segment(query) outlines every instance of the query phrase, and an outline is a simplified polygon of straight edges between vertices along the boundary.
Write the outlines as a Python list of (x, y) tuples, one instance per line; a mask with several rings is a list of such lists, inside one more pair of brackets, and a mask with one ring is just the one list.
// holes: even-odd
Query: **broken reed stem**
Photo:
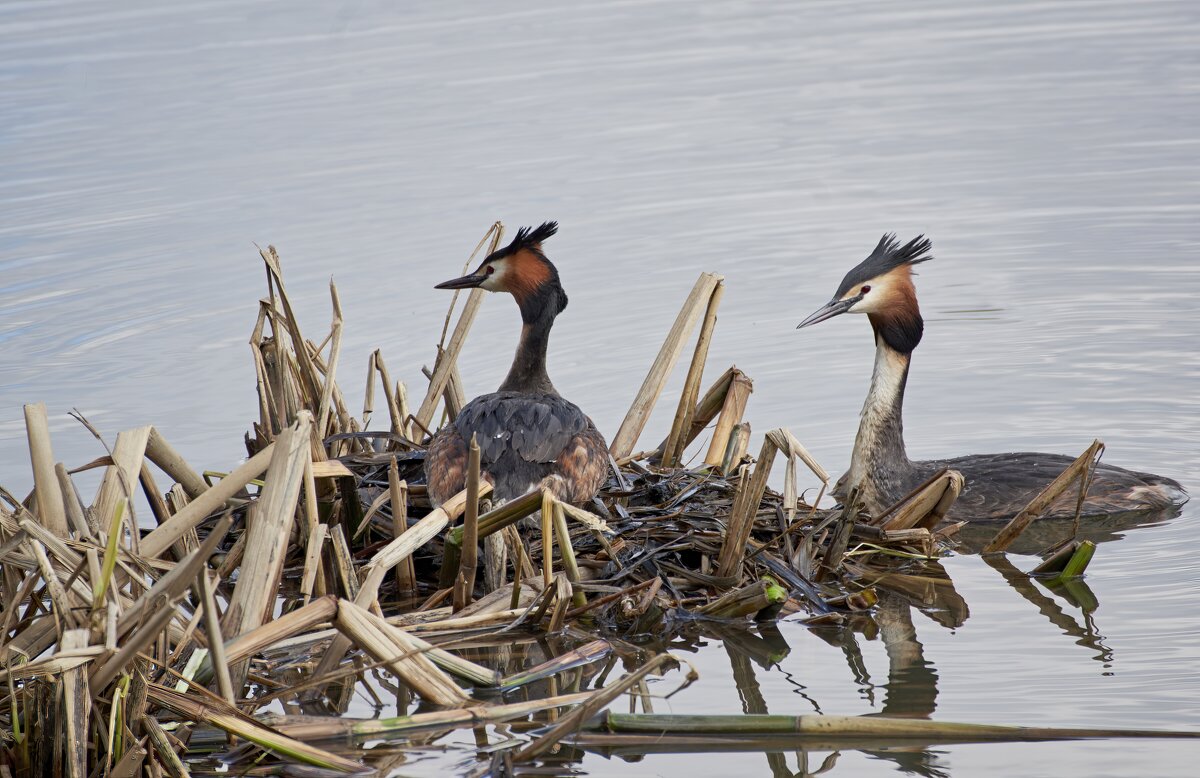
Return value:
[(465, 488), (466, 494), (460, 562), (456, 578), (453, 602), (453, 611), (457, 612), (470, 603), (474, 592), (478, 559), (478, 512), (481, 454), (476, 435), (472, 433), (468, 451), (468, 462)]
[(541, 515), (542, 565), (543, 583), (546, 589), (550, 588), (553, 582), (553, 524), (554, 498), (548, 490), (542, 490), (541, 495)]
[(181, 486), (190, 499), (195, 499), (205, 492), (208, 488), (203, 479), (170, 444), (155, 427), (151, 428), (145, 451), (145, 456)]
[(91, 517), (85, 515), (83, 507), (70, 475), (62, 463), (55, 463), (55, 470), (69, 523), (75, 530), (79, 539), (95, 542), (96, 527), (90, 521)]
[(667, 467), (676, 467), (686, 446), (684, 440), (691, 428), (699, 395), (700, 386), (717, 317), (717, 310), (724, 292), (724, 282), (719, 282), (712, 291), (694, 350), (670, 432), (662, 450), (661, 465)]
[(37, 502), (35, 512), (42, 524), (59, 537), (70, 537), (64, 503), (64, 496), (56, 474), (46, 409), (42, 402), (23, 406)]
[(423, 649), (401, 630), (388, 624), (368, 611), (346, 600), (338, 602), (338, 610), (335, 624), (342, 633), (371, 656), (384, 664), (419, 695), (432, 704), (457, 707), (470, 701), (470, 697), (427, 657)]
[(231, 706), (220, 707), (215, 700), (199, 701), (188, 695), (157, 684), (148, 684), (147, 696), (150, 701), (188, 719), (210, 725), (291, 759), (322, 768), (347, 773), (357, 773), (363, 770), (361, 763), (327, 752), (281, 734), (260, 724)]
[(342, 336), (343, 320), (339, 297), (336, 286), (331, 279), (330, 284), (330, 292), (333, 315), (331, 326), (331, 337), (330, 354), (323, 387), (321, 392), (318, 413), (316, 414), (317, 422), (314, 432), (315, 438), (318, 442), (323, 440), (330, 432), (329, 427), (332, 401), (336, 380), (336, 372), (339, 359)]
[(272, 443), (204, 492), (163, 524), (141, 539), (141, 555), (152, 558), (159, 557), (189, 530), (193, 529), (229, 500), (245, 488), (249, 482), (262, 476), (269, 466), (273, 457), (275, 444)]
[(631, 688), (668, 663), (679, 663), (672, 655), (664, 653), (657, 655), (635, 671), (595, 692), (589, 699), (574, 708), (560, 719), (557, 724), (538, 738), (517, 751), (513, 756), (513, 762), (525, 762), (544, 754), (564, 737), (579, 728), (588, 720)]
[[(726, 459), (725, 454), (734, 427), (742, 420), (749, 397), (753, 390), (753, 381), (739, 370), (733, 367), (729, 385), (724, 395), (716, 425), (713, 432), (709, 448), (704, 460), (706, 464), (712, 467), (722, 467)], [(731, 469), (736, 466), (737, 459), (733, 459)]]
[(212, 580), (205, 565), (197, 576), (197, 588), (203, 611), (211, 666), (214, 668), (220, 694), (230, 705), (235, 705), (237, 700), (232, 684), (224, 642), (219, 623), (219, 613), (216, 604)]
[(544, 503), (545, 490), (537, 490), (510, 501), (481, 516), (479, 520), (479, 536), (484, 537), (513, 525), (538, 510)]
[[(67, 773), (70, 778), (88, 778), (87, 762), (88, 750), (87, 746), (90, 738), (89, 721), (91, 706), (87, 674), (81, 666), (64, 670), (62, 677), (65, 726), (67, 739)], [(89, 634), (87, 629), (72, 629), (64, 632), (59, 647), (62, 653), (88, 648)]]
[(1030, 523), (1047, 510), (1075, 479), (1086, 478), (1095, 461), (1104, 449), (1104, 445), (1098, 438), (1024, 508), (984, 547), (982, 554), (1004, 553), (1027, 527)]
[[(389, 372), (384, 362), (381, 350), (377, 349), (371, 355), (371, 366), (378, 371), (380, 379), (383, 384), (383, 390), (388, 409), (390, 424), (390, 432), (408, 438), (407, 428), (394, 385)], [(373, 376), (371, 380), (373, 385)]]
[[(297, 413), (296, 423), (279, 434), (260, 497), (252, 508), (252, 514), (245, 536), (245, 550), (239, 574), (222, 627), (225, 634), (236, 637), (257, 627), (269, 618), (282, 575), (291, 529), (294, 522), (306, 461), (310, 459), (312, 416), (307, 410)], [(248, 666), (240, 662), (231, 672), (235, 693), (239, 693), (244, 684)]]
[(725, 538), (718, 559), (718, 576), (740, 578), (739, 571), (745, 556), (746, 544), (764, 493), (777, 450), (776, 446), (769, 435), (764, 438), (759, 456), (749, 481), (743, 483), (735, 498), (728, 521)]
[(586, 596), (579, 586), (581, 582), (580, 574), (565, 517), (563, 504), (555, 499), (553, 510), (553, 517), (555, 532), (565, 573), (573, 588), (572, 605), (575, 609), (586, 605)]
[(611, 455), (618, 460), (632, 452), (656, 402), (696, 323), (715, 288), (724, 278), (713, 273), (701, 273), (692, 290), (679, 312), (677, 317), (610, 446)]
[[(393, 537), (398, 538), (407, 531), (407, 516), (408, 486), (406, 481), (400, 481), (397, 457), (391, 457), (388, 474), (392, 513)], [(417, 584), (413, 562), (410, 556), (397, 563), (394, 569), (397, 587), (399, 593), (416, 591)]]

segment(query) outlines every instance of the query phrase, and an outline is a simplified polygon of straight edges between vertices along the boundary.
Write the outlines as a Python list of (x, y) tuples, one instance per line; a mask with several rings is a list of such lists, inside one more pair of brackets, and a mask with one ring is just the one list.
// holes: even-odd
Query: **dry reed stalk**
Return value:
[(465, 485), (466, 501), (463, 526), (462, 549), (453, 598), (453, 607), (455, 612), (461, 611), (471, 601), (474, 592), (478, 559), (478, 511), (481, 458), (481, 451), (474, 432), (469, 443), (467, 472)]
[(543, 490), (541, 494), (541, 531), (542, 553), (542, 570), (543, 584), (547, 589), (553, 584), (553, 550), (554, 540), (553, 525), (554, 497), (549, 491)]
[[(312, 414), (301, 410), (295, 423), (280, 434), (265, 479), (265, 486), (253, 507), (246, 534), (246, 548), (238, 578), (221, 629), (226, 636), (237, 637), (258, 627), (268, 619), (277, 596), (292, 527), (294, 523), (304, 471), (305, 463), (310, 458)], [(235, 693), (240, 693), (248, 669), (246, 663), (238, 663), (231, 671)]]
[(320, 397), (319, 409), (316, 415), (317, 423), (313, 433), (317, 444), (332, 432), (329, 425), (334, 390), (336, 383), (336, 374), (341, 348), (343, 317), (336, 285), (330, 280), (330, 292), (333, 315), (331, 325), (331, 340), (329, 361)]
[(984, 548), (982, 553), (987, 554), (1005, 552), (1033, 520), (1042, 514), (1066, 489), (1071, 483), (1077, 480), (1086, 485), (1089, 475), (1104, 450), (1104, 444), (1097, 439), (1041, 492), (1004, 527), (995, 536)]
[[(96, 660), (105, 657), (108, 653), (104, 646), (96, 645), (73, 649), (67, 649), (60, 644), (59, 650), (49, 656), (44, 656), (22, 663), (11, 663), (4, 669), (0, 670), (0, 682), (5, 683), (46, 676), (50, 677), (63, 674), (92, 663)], [(71, 632), (76, 630), (67, 630), (64, 635)]]
[[(725, 370), (708, 389), (696, 404), (691, 414), (691, 423), (680, 443), (680, 449), (686, 449), (703, 431), (705, 427), (715, 419), (721, 408), (736, 367), (730, 367)], [(641, 452), (622, 457), (618, 464), (626, 464), (646, 458), (655, 463), (660, 461), (668, 441), (666, 437), (652, 453)]]
[(321, 555), (328, 527), (324, 524), (318, 524), (315, 530), (310, 533), (307, 541), (300, 588), (301, 593), (306, 602), (312, 597), (318, 576), (321, 571)]
[(444, 394), (445, 407), (448, 420), (453, 421), (457, 416), (461, 409), (467, 402), (463, 385), (463, 379), (456, 363), (452, 368)]
[[(372, 567), (393, 567), (401, 561), (405, 559), (439, 533), (465, 510), (467, 496), (465, 490), (456, 494), (411, 527), (402, 535), (394, 539), (375, 553), (372, 558), (363, 569), (363, 573), (369, 573)], [(491, 495), (492, 485), (486, 481), (479, 483), (479, 499)]]
[(712, 291), (697, 340), (693, 355), (680, 397), (670, 432), (662, 448), (661, 464), (666, 467), (676, 467), (686, 446), (684, 440), (691, 429), (699, 396), (700, 386), (717, 317), (717, 310), (724, 292), (724, 282), (719, 282)]
[[(390, 625), (404, 628), (411, 634), (421, 632), (438, 632), (470, 629), (488, 625), (494, 625), (513, 620), (536, 598), (537, 592), (528, 586), (520, 590), (519, 609), (508, 609), (475, 612), (468, 616), (449, 618), (451, 609), (447, 608), (430, 611), (418, 611), (385, 618)], [(280, 640), (269, 647), (270, 652), (292, 652), (319, 642), (340, 637), (336, 629), (325, 629), (314, 632), (301, 634)], [(483, 604), (481, 600), (473, 604), (472, 608)]]
[(780, 735), (799, 739), (809, 737), (882, 738), (911, 739), (920, 742), (1010, 742), (1014, 741), (1107, 738), (1199, 738), (1199, 732), (1120, 729), (1089, 729), (1034, 727), (965, 723), (877, 716), (847, 716), (823, 714), (791, 715), (750, 714), (732, 715), (621, 714), (608, 712), (594, 727), (599, 730), (659, 737), (684, 734), (692, 736), (729, 736)]
[(229, 661), (220, 627), (220, 616), (216, 603), (213, 584), (205, 565), (197, 576), (197, 591), (204, 617), (209, 650), (208, 661), (214, 669), (221, 695), (230, 705), (236, 704), (236, 696), (229, 671)]
[(189, 778), (190, 774), (175, 749), (174, 745), (165, 731), (155, 718), (143, 715), (140, 720), (142, 728), (148, 736), (155, 751), (162, 763), (163, 767), (172, 778)]
[(767, 580), (759, 580), (729, 592), (712, 602), (697, 609), (697, 613), (716, 618), (738, 618), (755, 614), (773, 604), (777, 604), (787, 599), (787, 593), (779, 587), (772, 587)]
[(554, 676), (571, 669), (598, 661), (612, 653), (612, 646), (607, 640), (594, 640), (540, 664), (504, 678), (500, 682), (501, 690), (507, 692), (533, 682)]
[(555, 533), (565, 574), (572, 587), (572, 605), (577, 608), (586, 605), (586, 596), (582, 590), (578, 588), (581, 581), (580, 574), (574, 550), (566, 522), (563, 503), (555, 499), (553, 510), (554, 533)]
[[(385, 572), (411, 557), (414, 552), (442, 531), (466, 507), (467, 495), (466, 490), (456, 494), (422, 519), (401, 536), (397, 537), (377, 552), (362, 569), (363, 579), (355, 604), (364, 609), (374, 603)], [(344, 657), (352, 642), (349, 634), (335, 636), (313, 675), (322, 676), (332, 673)], [(479, 496), (485, 496), (491, 492), (492, 484), (483, 481), (479, 486)]]
[(788, 428), (779, 428), (767, 433), (776, 445), (786, 456), (796, 458), (803, 462), (810, 470), (823, 484), (828, 485), (830, 478), (828, 473), (800, 442)]
[[(234, 664), (323, 623), (331, 622), (337, 613), (337, 598), (329, 595), (317, 599), (297, 609), (270, 621), (253, 630), (223, 643), (222, 648), (226, 663)], [(196, 672), (195, 677), (199, 683), (207, 684), (220, 664), (216, 651), (212, 651)]]
[(727, 477), (740, 466), (747, 454), (752, 429), (749, 421), (744, 421), (733, 426), (719, 469), (723, 477)]
[(182, 596), (164, 597), (159, 600), (157, 609), (149, 616), (139, 629), (123, 639), (114, 654), (103, 666), (93, 669), (89, 679), (90, 686), (98, 692), (102, 690), (120, 674), (127, 672), (130, 664), (137, 654), (159, 638), (160, 634), (177, 614), (175, 608)]
[(359, 581), (354, 565), (352, 556), (342, 524), (330, 526), (328, 533), (330, 540), (330, 544), (334, 552), (333, 559), (344, 594), (350, 599), (354, 600), (358, 596), (360, 588)]
[(59, 484), (69, 525), (74, 528), (78, 539), (88, 542), (95, 542), (96, 529), (89, 520), (89, 516), (84, 512), (83, 506), (69, 474), (62, 463), (55, 463), (55, 474)]
[[(314, 400), (322, 395), (322, 382), (311, 357), (305, 346), (305, 340), (300, 331), (298, 322), (283, 284), (281, 265), (278, 254), (273, 246), (268, 246), (266, 250), (260, 252), (268, 273), (268, 285), (278, 292), (282, 310), (285, 328), (281, 330), (277, 328), (275, 332), (275, 345), (278, 350), (278, 356), (283, 357), (283, 342), (280, 336), (286, 331), (290, 338), (293, 347), (290, 352), (297, 365), (301, 384), (310, 399)], [(284, 361), (282, 357), (276, 365), (286, 377), (289, 373), (283, 369)], [(271, 307), (272, 314), (277, 313), (272, 294)], [(274, 328), (278, 326), (273, 314), (271, 319)], [(286, 424), (291, 422), (286, 417), (280, 420)], [(316, 405), (307, 403), (310, 412)], [(301, 407), (297, 406), (294, 410), (298, 411)]]
[(36, 512), (41, 522), (58, 537), (70, 537), (62, 490), (56, 472), (46, 409), (43, 403), (24, 405), (24, 413), (37, 502)]
[(425, 654), (405, 633), (379, 620), (382, 624), (376, 622), (377, 616), (343, 599), (339, 604), (335, 623), (339, 631), (375, 659), (383, 663), (419, 695), (430, 703), (450, 707), (460, 706), (470, 701), (470, 697), (428, 658)]
[[(117, 674), (122, 672), (136, 654), (158, 638), (159, 634), (176, 614), (174, 607), (182, 598), (209, 557), (228, 532), (232, 519), (228, 512), (218, 522), (200, 547), (182, 560), (157, 582), (118, 618), (113, 608), (109, 609), (111, 624), (109, 631), (113, 643), (118, 636), (122, 638), (119, 650), (100, 669), (93, 669), (90, 681), (95, 690), (103, 689)], [(132, 636), (128, 636), (129, 631), (141, 626)]]
[(377, 370), (376, 365), (376, 361), (379, 351), (377, 350), (369, 353), (368, 362), (367, 377), (364, 392), (362, 420), (362, 426), (365, 430), (369, 425), (370, 420), (374, 410), (375, 376)]
[(274, 454), (274, 444), (270, 444), (196, 498), (167, 521), (142, 538), (140, 550), (142, 555), (151, 558), (160, 556), (177, 541), (202, 522), (255, 479), (259, 478), (268, 468)]
[[(407, 531), (407, 516), (408, 486), (406, 481), (400, 480), (397, 460), (394, 456), (390, 461), (388, 474), (392, 513), (393, 535), (396, 539)], [(394, 568), (398, 593), (411, 592), (417, 589), (415, 569), (410, 555), (397, 564)]]
[(157, 684), (149, 684), (147, 692), (149, 701), (195, 722), (208, 724), (294, 761), (299, 761), (322, 768), (348, 773), (360, 772), (364, 767), (359, 763), (314, 747), (268, 728), (242, 713), (236, 708), (212, 699), (202, 702), (194, 697)]
[[(67, 741), (67, 773), (70, 778), (87, 778), (87, 746), (89, 738), (89, 719), (91, 703), (86, 673), (78, 666), (62, 672), (62, 683), (65, 725)], [(64, 632), (59, 644), (61, 650), (67, 652), (87, 648), (89, 643), (88, 629), (72, 629)]]
[(205, 492), (208, 487), (200, 476), (196, 473), (182, 456), (162, 435), (162, 433), (152, 426), (145, 450), (145, 456), (180, 485), (190, 498), (195, 499)]
[[(26, 540), (26, 546), (31, 552), (45, 583), (45, 588), (49, 595), (52, 606), (51, 613), (58, 624), (59, 631), (66, 629), (72, 629), (78, 626), (73, 615), (72, 602), (67, 598), (67, 594), (45, 551), (45, 546), (36, 540)], [(87, 598), (81, 598), (84, 603)]]
[[(742, 420), (749, 397), (753, 390), (753, 381), (738, 369), (731, 368), (733, 372), (719, 412), (708, 451), (704, 460), (706, 464), (712, 467), (722, 467), (725, 460), (726, 448), (734, 427)], [(732, 468), (739, 459), (734, 458)]]
[(369, 614), (375, 626), (393, 636), (400, 635), (403, 641), (412, 646), (409, 650), (422, 652), (437, 667), (474, 685), (491, 688), (499, 685), (500, 679), (498, 672), (469, 661), (441, 648), (374, 614)]
[(531, 515), (544, 504), (544, 490), (538, 490), (530, 492), (493, 509), (479, 518), (479, 536), (484, 537), (512, 526), (522, 519)]
[(624, 693), (642, 681), (650, 674), (668, 663), (679, 663), (671, 654), (658, 654), (637, 670), (593, 693), (587, 700), (575, 707), (561, 718), (556, 725), (535, 740), (515, 752), (513, 756), (513, 762), (525, 762), (544, 754), (564, 737), (578, 729), (587, 721)]
[(113, 462), (106, 470), (92, 508), (93, 512), (103, 521), (112, 514), (118, 500), (128, 500), (126, 511), (129, 524), (131, 550), (137, 554), (139, 549), (138, 538), (139, 534), (133, 514), (132, 507), (135, 485), (141, 470), (145, 451), (152, 427), (146, 426), (118, 433), (111, 455)]
[(593, 692), (583, 692), (527, 701), (497, 705), (483, 705), (380, 719), (358, 719), (323, 717), (276, 716), (270, 719), (275, 728), (295, 738), (306, 740), (340, 739), (350, 736), (361, 738), (397, 735), (424, 730), (453, 729), (467, 728), (517, 719), (548, 709), (575, 705), (591, 697)]
[(883, 521), (874, 521), (875, 525), (888, 532), (917, 528), (931, 530), (943, 519), (963, 489), (965, 480), (959, 471), (943, 470), (901, 501), (899, 505), (890, 510)]
[(502, 535), (494, 533), (482, 539), (484, 550), (484, 587), (486, 591), (491, 592), (501, 589), (505, 586), (508, 557), (507, 543)]
[[(408, 437), (404, 414), (402, 413), (396, 391), (389, 372), (384, 361), (381, 350), (377, 349), (371, 354), (371, 367), (378, 372), (382, 384), (389, 415), (390, 431), (394, 434)], [(368, 381), (373, 386), (374, 376), (369, 376)], [(364, 420), (364, 429), (366, 424)]]
[(778, 449), (769, 435), (764, 440), (751, 477), (739, 489), (730, 512), (724, 541), (718, 559), (717, 571), (720, 577), (738, 579), (742, 562), (745, 556), (746, 544), (766, 488), (766, 484)]
[(684, 346), (713, 293), (714, 289), (723, 281), (723, 277), (710, 273), (701, 273), (677, 317), (610, 446), (611, 455), (618, 460), (632, 452), (671, 371), (682, 352)]

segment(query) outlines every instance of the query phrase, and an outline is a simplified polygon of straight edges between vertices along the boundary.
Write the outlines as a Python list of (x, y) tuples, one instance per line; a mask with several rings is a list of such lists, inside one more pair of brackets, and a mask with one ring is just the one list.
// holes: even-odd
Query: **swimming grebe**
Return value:
[[(931, 242), (922, 235), (902, 246), (892, 234), (885, 234), (869, 257), (846, 274), (833, 299), (798, 325), (800, 329), (844, 313), (866, 313), (875, 333), (876, 353), (872, 381), (862, 412), (849, 470), (839, 480), (833, 494), (843, 497), (856, 484), (869, 512), (876, 513), (885, 510), (941, 468), (955, 469), (963, 474), (966, 486), (948, 515), (953, 519), (1008, 519), (1017, 513), (1073, 460), (1070, 456), (1029, 452), (968, 456), (941, 460), (909, 461), (903, 440), (902, 405), (911, 356), (923, 335), (923, 323), (912, 279), (912, 266), (930, 259)], [(1102, 464), (1097, 467), (1083, 510), (1084, 515), (1103, 515), (1124, 511), (1158, 510), (1181, 504), (1188, 499), (1180, 484), (1167, 478)], [(1078, 492), (1070, 487), (1048, 510), (1044, 516), (1074, 516)]]
[(542, 242), (557, 232), (557, 222), (546, 222), (535, 229), (521, 228), (509, 245), (490, 254), (472, 274), (436, 285), (441, 289), (480, 288), (511, 293), (519, 306), (523, 323), (520, 339), (510, 371), (498, 391), (475, 398), (463, 407), (453, 423), (442, 428), (432, 439), (424, 464), (429, 496), (438, 505), (465, 487), (468, 442), (474, 432), (480, 447), (483, 474), (493, 485), (493, 497), (504, 502), (542, 486), (567, 503), (582, 503), (593, 497), (607, 476), (608, 447), (591, 420), (577, 406), (561, 397), (546, 374), (547, 340), (556, 317), (566, 307), (568, 299), (560, 283), (558, 272), (542, 251)]

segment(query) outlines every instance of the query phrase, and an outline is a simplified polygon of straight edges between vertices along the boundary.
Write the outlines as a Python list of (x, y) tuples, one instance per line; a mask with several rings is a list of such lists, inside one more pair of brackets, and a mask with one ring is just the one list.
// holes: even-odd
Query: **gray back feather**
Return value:
[(524, 462), (546, 464), (554, 462), (573, 437), (590, 426), (587, 417), (578, 407), (559, 396), (550, 394), (531, 394), (503, 391), (480, 396), (466, 405), (455, 420), (455, 427), (466, 441), (474, 432), (480, 445), (482, 462), (485, 466), (515, 456)]

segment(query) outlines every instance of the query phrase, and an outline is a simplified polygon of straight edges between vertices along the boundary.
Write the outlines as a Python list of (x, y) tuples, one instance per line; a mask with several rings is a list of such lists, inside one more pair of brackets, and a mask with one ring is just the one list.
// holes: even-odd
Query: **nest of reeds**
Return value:
[[(558, 723), (504, 751), (504, 763), (535, 759), (626, 691), (646, 695), (645, 678), (678, 662), (645, 646), (686, 623), (751, 624), (797, 613), (824, 625), (871, 614), (875, 581), (896, 581), (944, 551), (955, 528), (935, 529), (962, 485), (956, 473), (941, 473), (881, 517), (866, 517), (849, 494), (844, 508), (818, 509), (829, 477), (787, 429), (769, 431), (756, 457), (748, 457), (750, 379), (732, 366), (700, 392), (724, 280), (701, 274), (613, 440), (610, 479), (593, 503), (574, 507), (539, 492), (493, 507), (476, 467), (465, 491), (432, 509), (419, 482), (425, 446), (439, 415), (451, 419), (466, 400), (456, 362), (484, 293), (471, 292), (452, 328), (449, 313), (421, 405), (411, 408), (404, 383), (393, 382), (380, 351), (371, 353), (362, 415), (353, 415), (334, 376), (341, 356), (342, 316), (336, 288), (331, 285), (333, 324), (320, 344), (304, 338), (284, 286), (278, 255), (263, 250), (268, 289), (250, 339), (260, 414), (246, 440), (249, 458), (229, 472), (197, 472), (154, 426), (119, 432), (97, 462), (105, 471), (95, 499), (85, 505), (67, 468), (54, 459), (44, 406), (25, 407), (35, 488), (24, 501), (0, 491), (0, 657), (2, 661), (0, 766), (16, 774), (185, 776), (189, 759), (214, 755), (237, 766), (279, 759), (348, 773), (403, 757), (403, 747), (370, 751), (313, 744), (323, 738), (403, 736), (499, 721)], [(647, 419), (698, 323), (699, 331), (669, 436), (656, 447), (634, 452)], [(366, 675), (420, 709), (411, 716), (366, 722), (338, 718)], [(386, 406), (386, 429), (369, 430), (378, 384)], [(504, 661), (480, 662), (475, 648), (504, 644)], [(778, 458), (786, 461), (782, 494), (767, 487)], [(706, 430), (710, 439), (691, 467), (680, 462)], [(804, 467), (815, 478), (812, 504), (800, 498)], [(279, 701), (290, 714), (262, 720), (254, 714)], [(501, 240), (497, 223), (475, 250)], [(617, 660), (630, 672), (609, 682)]]

